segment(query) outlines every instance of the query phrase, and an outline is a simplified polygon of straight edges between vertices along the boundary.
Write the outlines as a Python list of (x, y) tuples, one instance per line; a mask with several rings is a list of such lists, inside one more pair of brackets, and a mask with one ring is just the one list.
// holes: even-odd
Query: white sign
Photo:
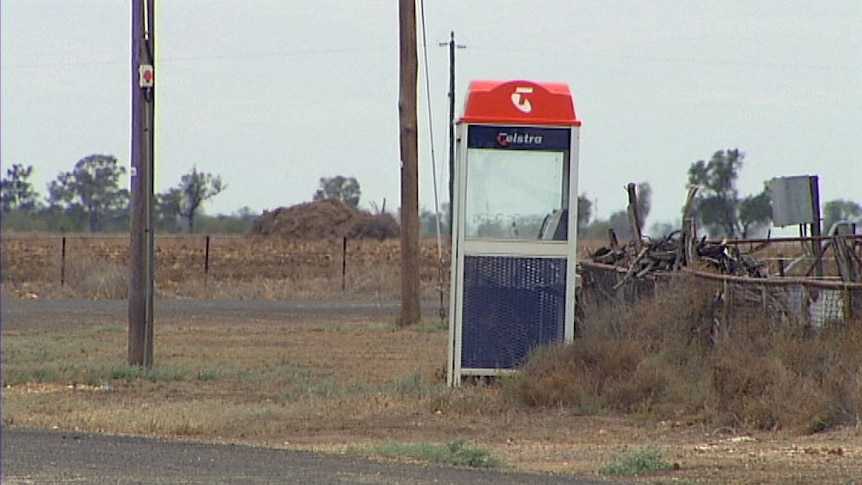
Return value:
[(143, 88), (150, 88), (154, 86), (154, 69), (153, 65), (149, 64), (142, 64), (139, 68), (139, 86)]
[(773, 178), (769, 183), (770, 195), (772, 207), (772, 215), (773, 225), (779, 227), (801, 224), (814, 224), (814, 202), (812, 190), (816, 190), (816, 186), (812, 187), (812, 177), (807, 175)]

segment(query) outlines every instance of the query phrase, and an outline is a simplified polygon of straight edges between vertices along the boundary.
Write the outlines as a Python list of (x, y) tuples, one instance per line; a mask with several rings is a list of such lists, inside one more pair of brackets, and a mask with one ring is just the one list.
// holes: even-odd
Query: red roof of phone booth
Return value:
[(567, 84), (561, 83), (540, 83), (521, 80), (507, 81), (475, 80), (470, 82), (464, 106), (464, 113), (458, 122), (469, 123), (511, 124), (581, 126), (581, 122), (576, 116), (573, 97)]

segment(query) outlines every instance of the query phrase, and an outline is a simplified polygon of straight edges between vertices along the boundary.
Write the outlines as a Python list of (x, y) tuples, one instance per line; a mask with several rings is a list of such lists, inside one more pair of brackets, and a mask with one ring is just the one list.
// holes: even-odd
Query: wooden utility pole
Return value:
[(154, 0), (132, 0), (131, 56), (131, 148), (130, 152), (131, 166), (131, 222), (129, 311), (128, 364), (150, 368), (153, 364), (153, 286), (154, 264), (153, 214), (154, 159), (154, 110), (155, 104), (154, 81), (154, 53), (155, 47), (154, 24)]
[(465, 45), (456, 45), (454, 31), (450, 31), (450, 41), (447, 43), (441, 43), (440, 46), (449, 46), (449, 115), (448, 119), (449, 123), (448, 138), (449, 147), (448, 160), (449, 171), (448, 186), (449, 205), (448, 224), (450, 237), (451, 238), (453, 225), (454, 197), (455, 132), (455, 52), (456, 48), (465, 48)]
[(415, 0), (399, 0), (400, 76), (399, 110), (400, 128), (401, 194), (401, 313), (398, 325), (407, 326), (420, 322), (419, 235), (418, 182), (417, 89), (418, 68)]

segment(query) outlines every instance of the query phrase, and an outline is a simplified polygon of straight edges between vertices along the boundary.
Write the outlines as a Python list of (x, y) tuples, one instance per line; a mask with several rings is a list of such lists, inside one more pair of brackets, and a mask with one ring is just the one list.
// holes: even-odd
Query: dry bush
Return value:
[[(850, 423), (859, 424), (862, 411), (862, 317), (846, 325), (836, 325), (825, 328), (818, 334), (811, 336), (795, 335), (778, 343), (775, 353), (792, 373), (803, 378), (813, 386), (816, 392), (825, 402), (805, 425), (815, 432), (839, 424)], [(802, 396), (793, 398), (798, 400)]]
[(518, 378), (514, 389), (526, 404), (541, 406), (570, 406), (582, 408), (590, 408), (600, 401), (605, 392), (635, 373), (639, 364), (644, 358), (644, 351), (637, 343), (624, 341), (583, 339), (566, 346), (552, 346), (536, 352), (529, 360), (522, 370), (522, 376)]
[(568, 346), (554, 346), (536, 351), (524, 365), (512, 392), (520, 401), (533, 406), (570, 406), (578, 409), (648, 413), (661, 419), (706, 420), (716, 425), (766, 430), (785, 428), (820, 431), (845, 423), (858, 423), (862, 407), (862, 321), (844, 325), (832, 325), (818, 332), (800, 329), (798, 322), (778, 322), (760, 309), (734, 308), (731, 313), (723, 304), (720, 288), (686, 276), (658, 289), (656, 297), (641, 300), (630, 307), (618, 305), (591, 312), (580, 330), (580, 338)]
[(65, 284), (68, 290), (72, 292), (75, 297), (90, 299), (124, 299), (128, 297), (129, 283), (129, 274), (128, 266), (123, 266), (106, 261), (80, 258), (67, 263), (65, 274)]
[(797, 426), (816, 418), (828, 407), (827, 398), (819, 393), (818, 386), (805, 377), (789, 370), (781, 360), (771, 355), (757, 355), (744, 351), (735, 351), (728, 349), (715, 356), (713, 366), (713, 388), (718, 404), (714, 410), (713, 420), (720, 424), (748, 427), (761, 430), (772, 430), (784, 427)]

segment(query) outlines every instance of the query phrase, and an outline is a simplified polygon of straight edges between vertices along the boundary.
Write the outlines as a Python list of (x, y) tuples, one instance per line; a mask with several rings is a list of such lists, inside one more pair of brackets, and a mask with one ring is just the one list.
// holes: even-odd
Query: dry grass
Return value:
[[(154, 285), (161, 298), (256, 299), (392, 299), (400, 296), (400, 240), (348, 240), (346, 250), (342, 239), (303, 241), (259, 237), (211, 236), (208, 256), (205, 236), (167, 236), (156, 238)], [(128, 290), (129, 236), (104, 236), (82, 235), (56, 236), (29, 234), (25, 235), (5, 235), (2, 239), (2, 284), (4, 296), (14, 298), (124, 298)], [(426, 238), (420, 245), (420, 284), (424, 299), (438, 298), (442, 276), (444, 284), (448, 279), (448, 265), (441, 274), (436, 240)], [(443, 260), (448, 264), (448, 243), (443, 243)]]
[(583, 337), (571, 345), (545, 349), (532, 356), (513, 388), (518, 398), (529, 405), (554, 407), (568, 406), (587, 411), (613, 411), (632, 412), (658, 419), (694, 420), (745, 430), (799, 429), (814, 432), (845, 424), (859, 425), (862, 407), (862, 321), (828, 327), (819, 332), (802, 331), (795, 322), (773, 323), (768, 315), (739, 311), (737, 319), (721, 328), (714, 323), (715, 299), (710, 287), (689, 279), (682, 279), (662, 290), (656, 299), (642, 300), (629, 310), (611, 308), (588, 320), (582, 329)]
[[(523, 379), (503, 380), (501, 385), (447, 389), (439, 372), (445, 361), (448, 332), (437, 321), (406, 329), (396, 329), (392, 323), (358, 320), (352, 315), (290, 319), (275, 324), (256, 321), (190, 323), (162, 315), (156, 333), (156, 366), (148, 371), (124, 365), (127, 333), (123, 324), (65, 326), (57, 321), (2, 333), (3, 424), (8, 425), (161, 436), (210, 441), (246, 442), (268, 446), (340, 451), (353, 447), (375, 450), (383, 443), (450, 443), (461, 437), (520, 469), (550, 471), (596, 477), (618, 454), (653, 444), (662, 449), (664, 459), (681, 465), (681, 469), (646, 474), (647, 484), (675, 481), (710, 484), (727, 483), (729, 477), (745, 478), (750, 483), (820, 482), (837, 483), (862, 473), (862, 436), (851, 428), (801, 437), (795, 433), (782, 439), (763, 434), (738, 442), (719, 432), (703, 432), (704, 419), (688, 425), (683, 421), (711, 408), (692, 405), (692, 412), (674, 413), (669, 402), (709, 403), (710, 383), (695, 391), (682, 385), (675, 359), (653, 357), (653, 350), (631, 342), (609, 342), (603, 347), (552, 348), (542, 355), (572, 357), (597, 373), (585, 371), (578, 380), (560, 370), (562, 389), (580, 389), (581, 403), (570, 400), (567, 393), (549, 401), (551, 408), (528, 406), (517, 400), (519, 383), (532, 382), (537, 394), (551, 385), (526, 368)], [(709, 358), (697, 357), (688, 375), (708, 368)], [(574, 359), (549, 359), (568, 370)], [(683, 418), (664, 423), (657, 417), (670, 415)], [(795, 363), (805, 367), (816, 352)], [(759, 457), (753, 468), (749, 456)], [(539, 357), (529, 366), (540, 367)]]
[[(507, 462), (524, 469), (595, 475), (619, 453), (656, 444), (680, 470), (659, 472), (644, 483), (728, 483), (842, 483), (862, 474), (862, 378), (862, 322), (810, 332), (737, 308), (730, 326), (715, 327), (716, 295), (710, 287), (685, 280), (632, 307), (589, 308), (589, 319), (574, 344), (538, 350), (515, 379), (503, 379), (500, 385), (446, 389), (440, 370), (445, 364), (447, 332), (437, 321), (404, 330), (379, 321), (359, 321), (351, 314), (272, 324), (250, 321), (193, 325), (180, 321), (160, 321), (156, 334), (156, 367), (149, 371), (124, 366), (127, 334), (124, 325), (63, 327), (55, 322), (2, 335), (3, 418), (5, 424), (177, 437), (342, 451), (350, 446), (373, 447), (386, 442), (449, 443), (461, 436), (481, 447), (489, 446)], [(350, 246), (351, 258), (342, 288), (340, 245), (326, 242), (301, 247), (277, 241), (221, 240), (207, 278), (202, 274), (202, 238), (162, 241), (156, 280), (160, 297), (228, 299), (394, 299), (399, 295), (399, 257), (391, 244)], [(55, 239), (43, 246), (4, 242), (4, 292), (64, 298), (124, 298), (128, 262), (119, 248), (128, 241), (78, 240), (70, 243), (66, 285), (60, 289)], [(423, 292), (436, 299), (437, 272), (433, 240), (423, 245)]]
[[(399, 409), (430, 404), (433, 395), (444, 388), (433, 375), (437, 344), (423, 351), (420, 343), (439, 342), (445, 332), (395, 331), (387, 325), (369, 323), (356, 328), (326, 323), (308, 329), (248, 324), (239, 333), (233, 327), (160, 327), (155, 345), (157, 366), (148, 371), (123, 365), (126, 334), (121, 326), (64, 331), (62, 336), (33, 331), (4, 335), (3, 363), (4, 421), (20, 425), (176, 436), (216, 436), (240, 438), (276, 435), (282, 430), (314, 427), (321, 416), (347, 416), (341, 423)], [(340, 359), (319, 351), (334, 342), (349, 343), (353, 348)], [(381, 336), (388, 337), (390, 348), (377, 348)], [(362, 377), (348, 370), (361, 366)]]

